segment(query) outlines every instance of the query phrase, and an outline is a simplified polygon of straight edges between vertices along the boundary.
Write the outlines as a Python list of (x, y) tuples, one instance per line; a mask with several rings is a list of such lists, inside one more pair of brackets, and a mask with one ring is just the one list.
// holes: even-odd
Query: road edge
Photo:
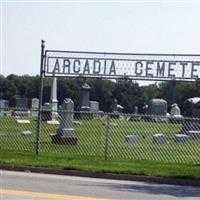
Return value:
[(161, 184), (178, 185), (191, 186), (195, 186), (200, 187), (200, 180), (188, 179), (175, 178), (167, 177), (146, 176), (133, 175), (125, 174), (105, 173), (97, 172), (88, 172), (76, 170), (68, 170), (58, 169), (39, 167), (23, 166), (19, 166), (0, 164), (0, 168), (1, 170), (14, 171), (19, 171), (37, 173), (49, 174), (64, 175), (77, 176), (81, 177), (100, 178), (108, 179), (123, 180), (136, 181), (143, 182), (156, 183)]

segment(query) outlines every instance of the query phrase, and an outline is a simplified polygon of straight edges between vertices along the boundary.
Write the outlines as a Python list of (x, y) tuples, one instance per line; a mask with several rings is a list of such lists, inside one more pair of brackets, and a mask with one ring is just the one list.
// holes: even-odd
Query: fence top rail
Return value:
[(93, 54), (110, 55), (119, 55), (136, 56), (164, 56), (183, 57), (189, 57), (187, 56), (192, 57), (190, 56), (195, 57), (200, 57), (200, 54), (186, 54), (170, 53), (172, 54), (168, 53), (159, 53), (161, 54), (157, 53), (122, 53), (118, 52), (120, 53), (114, 52), (102, 52), (96, 51), (98, 52), (92, 51), (72, 51), (68, 50), (70, 51), (60, 50), (46, 50), (45, 52), (46, 56), (48, 53), (67, 53), (78, 54), (76, 53), (81, 54)]

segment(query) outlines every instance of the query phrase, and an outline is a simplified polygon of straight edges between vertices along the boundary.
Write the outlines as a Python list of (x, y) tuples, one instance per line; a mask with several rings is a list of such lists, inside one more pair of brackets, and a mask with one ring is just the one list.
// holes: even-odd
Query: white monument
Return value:
[(60, 114), (59, 120), (60, 122), (60, 126), (57, 130), (56, 134), (55, 135), (51, 135), (52, 137), (52, 142), (56, 144), (73, 144), (71, 145), (77, 144), (78, 140), (76, 136), (74, 135), (73, 122), (74, 103), (71, 99), (67, 98), (63, 101), (62, 105), (62, 109), (59, 114)]
[(37, 98), (33, 98), (31, 102), (31, 114), (33, 117), (37, 117), (38, 116), (39, 104), (39, 99)]
[(52, 117), (52, 121), (53, 121), (57, 120), (58, 116), (58, 107), (57, 92), (57, 78), (55, 77), (53, 77), (51, 88), (51, 96), (50, 101), (51, 105)]
[(180, 109), (177, 104), (172, 104), (172, 106), (170, 112), (170, 116), (173, 117), (182, 117)]

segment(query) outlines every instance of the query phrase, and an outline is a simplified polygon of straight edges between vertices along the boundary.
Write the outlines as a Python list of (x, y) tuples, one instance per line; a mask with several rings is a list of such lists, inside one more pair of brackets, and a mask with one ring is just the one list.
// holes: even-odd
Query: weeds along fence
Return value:
[(28, 151), (35, 153), (38, 147), (39, 154), (66, 155), (80, 156), (80, 155), (100, 157), (106, 160), (113, 159), (121, 159), (152, 160), (166, 162), (177, 163), (200, 164), (200, 118), (174, 118), (158, 116), (111, 113), (96, 112), (74, 112), (72, 113), (61, 110), (57, 113), (53, 113), (48, 110), (43, 110), (41, 114), (40, 133), (38, 138), (37, 136), (38, 125), (37, 120), (38, 110), (32, 110), (28, 111), (24, 109), (11, 108), (1, 111), (0, 122), (0, 149), (7, 151), (11, 150)]

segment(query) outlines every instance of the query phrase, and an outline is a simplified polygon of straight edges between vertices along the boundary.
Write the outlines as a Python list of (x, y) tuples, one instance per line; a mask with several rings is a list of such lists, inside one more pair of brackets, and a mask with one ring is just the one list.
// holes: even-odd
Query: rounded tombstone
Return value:
[(163, 144), (167, 142), (166, 137), (164, 134), (160, 133), (157, 133), (153, 135), (153, 142), (159, 144)]
[(126, 142), (134, 144), (134, 143), (138, 143), (140, 141), (140, 137), (137, 135), (131, 134), (133, 135), (127, 135), (125, 138)]
[(179, 108), (177, 104), (172, 104), (170, 112), (171, 117), (172, 116), (180, 116), (181, 114), (180, 108)]
[(190, 139), (188, 135), (184, 134), (176, 134), (175, 137), (175, 141), (178, 142), (185, 142), (189, 140)]
[(166, 116), (167, 112), (167, 101), (166, 101), (163, 99), (153, 99), (149, 102), (148, 109), (148, 114), (153, 115), (155, 115)]
[(185, 112), (185, 116), (188, 117), (200, 117), (200, 97), (192, 97), (194, 98), (189, 98), (185, 100), (184, 104)]

